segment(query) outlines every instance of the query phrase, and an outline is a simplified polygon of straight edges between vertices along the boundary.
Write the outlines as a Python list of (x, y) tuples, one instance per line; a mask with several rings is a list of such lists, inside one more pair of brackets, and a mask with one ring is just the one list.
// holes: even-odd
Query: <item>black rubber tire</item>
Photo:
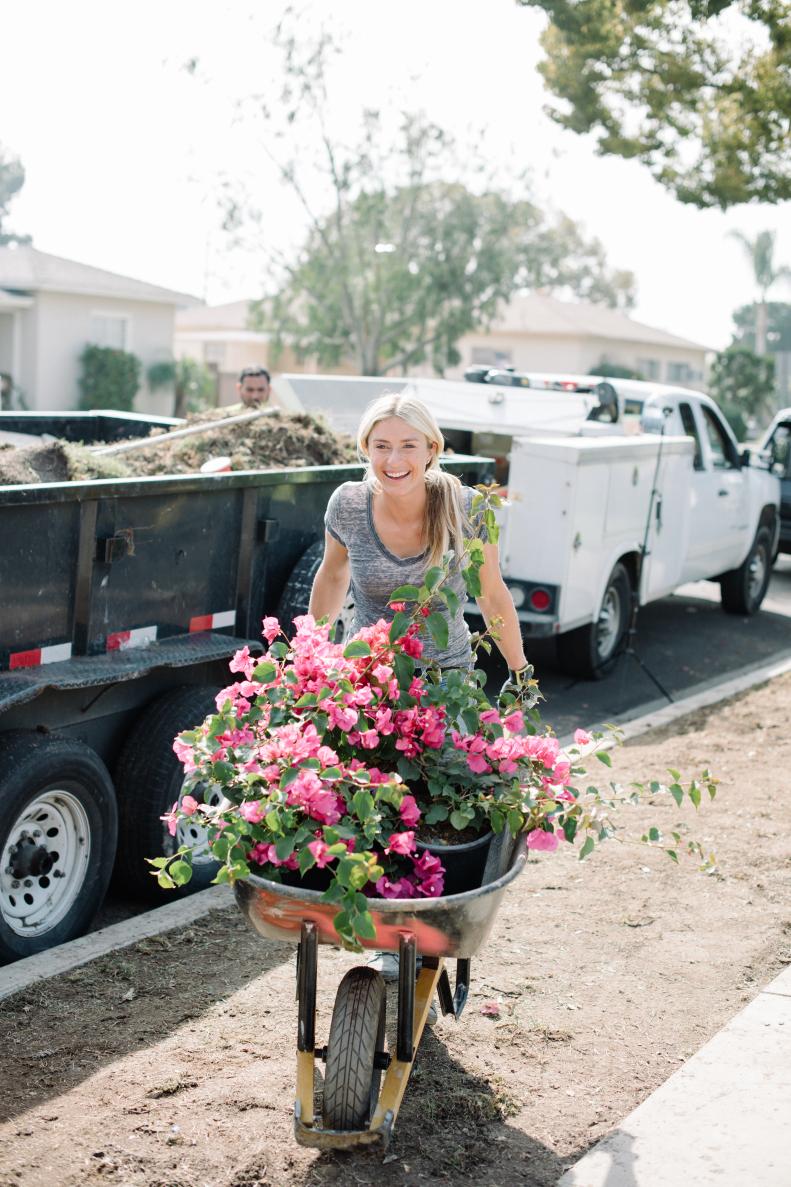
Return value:
[(747, 558), (740, 567), (725, 574), (720, 578), (721, 600), (722, 608), (726, 613), (745, 616), (750, 616), (758, 612), (763, 601), (771, 578), (772, 562), (771, 554), (772, 542), (772, 533), (767, 525), (759, 527)]
[(365, 1128), (370, 1120), (378, 1098), (381, 1070), (374, 1067), (376, 1052), (384, 1050), (386, 1007), (386, 988), (380, 973), (365, 967), (355, 967), (345, 975), (338, 988), (331, 1021), (324, 1081), (323, 1120), (324, 1127), (339, 1130), (353, 1130)]
[[(291, 638), (294, 618), (308, 613), (309, 601), (314, 579), (324, 557), (324, 542), (320, 541), (310, 546), (294, 567), (279, 602), (276, 615), (287, 635)], [(354, 603), (349, 590), (336, 624), (333, 638), (335, 642), (341, 643), (349, 636), (354, 613)]]
[(146, 859), (171, 854), (178, 848), (178, 838), (170, 836), (167, 827), (160, 818), (180, 798), (184, 777), (184, 769), (171, 748), (177, 733), (200, 724), (209, 713), (214, 712), (217, 689), (200, 686), (185, 686), (167, 692), (150, 703), (136, 720), (119, 756), (115, 771), (119, 816), (119, 837), (113, 884), (120, 891), (151, 900), (166, 898), (176, 893), (187, 894), (209, 887), (219, 866), (213, 861), (194, 862), (192, 880), (177, 892), (161, 890)]
[[(622, 652), (631, 614), (633, 593), (630, 577), (625, 566), (619, 561), (614, 567), (608, 580), (599, 614), (594, 622), (557, 636), (557, 653), (560, 669), (567, 674), (580, 678), (596, 680), (603, 678), (614, 668)], [(617, 616), (615, 627), (607, 639), (604, 648), (601, 630), (602, 618), (608, 606)]]
[[(84, 934), (103, 901), (112, 870), (118, 827), (116, 799), (111, 777), (101, 758), (85, 743), (31, 731), (10, 731), (0, 737), (0, 875), (3, 889), (0, 898), (0, 963), (7, 963), (45, 950)], [(47, 907), (46, 891), (52, 885), (54, 900), (50, 905), (51, 922), (48, 926), (46, 912), (30, 934), (18, 934), (8, 922), (12, 917), (18, 919), (17, 927), (25, 926), (15, 912), (20, 904), (13, 874), (6, 873), (19, 858), (19, 833), (28, 829), (22, 822), (27, 810), (40, 797), (51, 802), (53, 814), (46, 829), (40, 814), (31, 823), (42, 823), (42, 835), (34, 862), (41, 872), (28, 877), (39, 897), (45, 912)], [(71, 819), (74, 845), (66, 845)], [(71, 852), (79, 856), (77, 866), (67, 859)], [(54, 874), (62, 871), (65, 883), (55, 882)], [(82, 858), (85, 844), (89, 846), (87, 859)], [(25, 894), (25, 878), (17, 889)], [(87, 823), (87, 837), (81, 831)], [(66, 860), (60, 850), (66, 849)]]

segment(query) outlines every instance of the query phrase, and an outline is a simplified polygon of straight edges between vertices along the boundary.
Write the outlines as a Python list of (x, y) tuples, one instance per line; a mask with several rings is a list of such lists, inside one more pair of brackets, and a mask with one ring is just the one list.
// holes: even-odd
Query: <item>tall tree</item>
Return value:
[[(296, 258), (282, 252), (274, 258), (282, 280), (274, 300), (261, 302), (252, 310), (255, 324), (273, 330), (276, 350), (288, 344), (300, 358), (313, 357), (324, 367), (351, 359), (362, 374), (383, 374), (428, 360), (439, 373), (459, 360), (456, 344), (463, 333), (487, 325), (500, 304), (520, 288), (531, 287), (628, 308), (635, 298), (632, 273), (609, 271), (601, 243), (586, 239), (578, 227), (564, 215), (549, 220), (530, 199), (523, 177), (498, 185), (478, 157), (460, 162), (455, 143), (443, 130), (416, 114), (405, 114), (395, 133), (378, 112), (366, 111), (357, 141), (347, 144), (329, 131), (326, 59), (333, 46), (326, 36), (310, 47), (281, 31), (287, 79), (276, 114), (285, 120), (292, 148), (297, 126), (307, 122), (317, 145), (317, 175), (306, 181), (305, 155), (278, 164), (281, 180), (304, 208), (309, 231)], [(225, 225), (243, 226), (250, 216), (233, 198)]]
[(742, 441), (756, 421), (767, 423), (775, 410), (775, 368), (773, 359), (761, 357), (746, 348), (732, 346), (717, 354), (711, 368), (709, 384), (711, 393), (721, 406), (738, 438)]
[(768, 304), (767, 299), (769, 290), (781, 279), (791, 279), (791, 267), (786, 265), (776, 266), (774, 256), (776, 233), (768, 230), (761, 231), (753, 239), (738, 230), (732, 230), (729, 234), (741, 244), (752, 266), (755, 282), (759, 292), (759, 300), (755, 305), (755, 352), (763, 357), (767, 352)]
[[(767, 304), (767, 353), (791, 352), (791, 303), (770, 301)], [(739, 307), (733, 314), (735, 329), (733, 345), (742, 346), (754, 351), (756, 346), (755, 332), (756, 320), (756, 308), (753, 303)]]
[(550, 90), (562, 103), (549, 112), (560, 125), (579, 133), (595, 133), (600, 153), (640, 159), (679, 200), (703, 207), (727, 207), (747, 201), (779, 202), (791, 198), (791, 11), (787, 0), (515, 0), (519, 4), (541, 8), (551, 20), (541, 39), (547, 57), (539, 68)]
[(10, 155), (0, 145), (0, 247), (13, 243), (24, 245), (31, 243), (31, 237), (27, 235), (21, 235), (5, 230), (5, 223), (8, 216), (8, 208), (10, 204), (22, 188), (25, 180), (25, 172), (20, 160)]

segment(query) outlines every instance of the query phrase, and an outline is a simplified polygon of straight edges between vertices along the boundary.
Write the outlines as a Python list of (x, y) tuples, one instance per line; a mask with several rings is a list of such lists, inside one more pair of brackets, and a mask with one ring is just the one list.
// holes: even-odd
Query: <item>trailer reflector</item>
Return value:
[(9, 669), (29, 668), (51, 663), (64, 661), (71, 658), (72, 648), (72, 643), (62, 643), (10, 654)]
[(157, 626), (147, 626), (108, 634), (106, 644), (106, 651), (122, 651), (136, 647), (145, 646), (157, 640)]
[(220, 612), (192, 617), (189, 626), (190, 633), (207, 631), (235, 626), (236, 616), (235, 610), (228, 610)]

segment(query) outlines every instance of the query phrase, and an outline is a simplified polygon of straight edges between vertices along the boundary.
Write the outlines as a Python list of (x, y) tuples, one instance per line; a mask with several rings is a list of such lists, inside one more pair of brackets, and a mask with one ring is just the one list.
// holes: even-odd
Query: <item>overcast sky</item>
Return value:
[[(2, 65), (0, 69), (0, 142), (22, 159), (28, 175), (24, 190), (11, 208), (13, 229), (30, 233), (39, 249), (220, 302), (259, 295), (265, 290), (261, 261), (253, 252), (229, 251), (220, 230), (216, 198), (220, 176), (241, 177), (260, 197), (266, 235), (279, 244), (297, 241), (303, 221), (292, 196), (279, 186), (250, 123), (237, 118), (237, 101), (251, 94), (276, 95), (279, 60), (266, 35), (286, 5), (281, 1), (138, 0), (130, 6), (101, 0), (30, 0), (4, 9)], [(310, 29), (312, 12), (331, 13), (346, 47), (334, 70), (332, 99), (337, 126), (353, 135), (361, 107), (419, 108), (463, 141), (481, 142), (492, 161), (510, 160), (531, 170), (535, 194), (543, 204), (566, 212), (604, 243), (611, 266), (634, 270), (638, 281), (637, 318), (718, 349), (730, 340), (732, 310), (753, 297), (750, 268), (727, 230), (778, 230), (778, 261), (791, 263), (791, 205), (738, 207), (725, 214), (682, 206), (667, 195), (638, 163), (596, 157), (591, 140), (563, 132), (541, 112), (548, 99), (536, 70), (543, 15), (507, 0), (334, 0), (308, 0), (303, 26)], [(778, 285), (774, 297), (791, 301), (791, 285)], [(182, 69), (192, 56), (200, 61), (196, 77)]]

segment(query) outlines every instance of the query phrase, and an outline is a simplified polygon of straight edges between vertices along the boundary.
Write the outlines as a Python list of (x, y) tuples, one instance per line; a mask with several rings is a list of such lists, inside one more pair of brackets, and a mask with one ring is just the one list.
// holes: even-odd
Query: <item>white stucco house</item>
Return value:
[(134, 403), (137, 410), (160, 414), (172, 413), (172, 394), (166, 391), (150, 392), (144, 379), (149, 365), (172, 358), (176, 309), (201, 303), (194, 297), (23, 246), (0, 247), (0, 371), (11, 376), (15, 392), (29, 409), (68, 410), (78, 405), (79, 356), (88, 343), (126, 350), (136, 355), (142, 362), (142, 385)]
[[(457, 344), (463, 361), (445, 372), (446, 379), (461, 378), (466, 367), (477, 364), (515, 368), (519, 371), (590, 373), (605, 363), (619, 364), (639, 373), (644, 378), (702, 388), (705, 382), (708, 347), (637, 321), (623, 313), (602, 306), (566, 301), (536, 293), (516, 297), (503, 308), (489, 329), (467, 333)], [(270, 335), (249, 328), (249, 300), (221, 305), (185, 308), (177, 313), (175, 347), (177, 357), (189, 356), (218, 370), (221, 404), (234, 401), (236, 376), (243, 367), (256, 364), (270, 367)], [(300, 363), (288, 352), (277, 362), (280, 371), (314, 372), (318, 369), (311, 359)], [(433, 376), (430, 365), (410, 368), (410, 374)], [(354, 373), (353, 365), (333, 369), (335, 373)]]
[(518, 371), (592, 373), (604, 363), (618, 364), (640, 373), (643, 379), (703, 388), (709, 347), (637, 321), (623, 313), (603, 306), (562, 300), (538, 293), (514, 297), (502, 310), (488, 330), (466, 334), (457, 345), (463, 359), (460, 365), (446, 372), (446, 378), (461, 378), (466, 367), (477, 364), (514, 368)]

